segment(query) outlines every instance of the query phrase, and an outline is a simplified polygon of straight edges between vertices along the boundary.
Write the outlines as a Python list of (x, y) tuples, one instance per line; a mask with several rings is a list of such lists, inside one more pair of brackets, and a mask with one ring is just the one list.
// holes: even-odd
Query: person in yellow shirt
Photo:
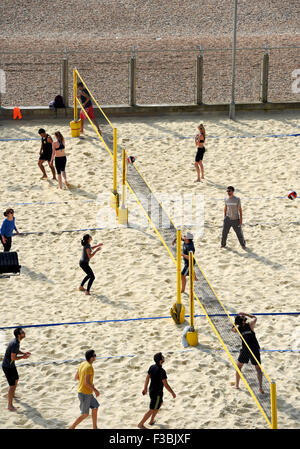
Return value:
[(96, 397), (100, 396), (99, 395), (99, 391), (94, 387), (93, 381), (94, 373), (94, 369), (92, 365), (96, 358), (95, 350), (88, 350), (85, 355), (86, 361), (82, 362), (78, 368), (74, 379), (79, 381), (78, 390), (78, 396), (80, 403), (80, 408), (81, 414), (70, 427), (70, 429), (75, 429), (77, 425), (81, 423), (89, 414), (89, 409), (92, 409), (92, 417), (93, 429), (97, 429), (97, 415), (98, 411), (99, 403), (93, 395), (94, 392)]

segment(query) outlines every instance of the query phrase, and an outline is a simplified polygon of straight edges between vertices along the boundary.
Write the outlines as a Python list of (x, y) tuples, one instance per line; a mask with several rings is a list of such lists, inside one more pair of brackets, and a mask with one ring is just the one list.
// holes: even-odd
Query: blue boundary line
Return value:
[[(102, 323), (102, 324), (106, 323), (123, 322), (138, 321), (142, 321), (160, 319), (170, 319), (172, 316), (162, 316), (160, 317), (150, 317), (134, 318), (122, 319), (100, 320), (87, 321), (75, 322), (51, 323), (41, 324), (36, 324), (20, 326), (21, 325), (12, 326), (0, 327), (0, 330), (10, 329), (14, 329), (17, 327), (27, 328), (42, 327), (49, 327), (65, 325), (76, 325), (83, 324)], [(254, 315), (259, 316), (295, 316), (300, 315), (300, 312), (276, 312), (270, 313), (266, 312), (264, 313), (253, 313)], [(210, 317), (226, 317), (226, 314), (211, 314)], [(207, 315), (195, 315), (195, 317), (204, 317)], [(229, 314), (229, 316), (236, 316), (239, 314)], [(186, 319), (190, 315), (185, 315)]]
[[(58, 365), (66, 363), (71, 363), (80, 362), (86, 360), (83, 358), (79, 358), (77, 359), (55, 360), (44, 361), (36, 362), (28, 362), (18, 363), (17, 366), (28, 366), (39, 365), (56, 364)], [(270, 353), (278, 352), (287, 353), (295, 353), (300, 352), (300, 349), (260, 349), (261, 352)], [(132, 358), (137, 356), (134, 354), (126, 354), (128, 355), (107, 356), (97, 357), (96, 360), (104, 360), (120, 358)], [(172, 351), (170, 353), (186, 352), (190, 352), (194, 349), (184, 349), (186, 350)], [(202, 350), (205, 352), (222, 351), (222, 348), (218, 349)], [(239, 350), (234, 350), (231, 352), (239, 352)]]
[[(213, 136), (215, 135), (209, 136), (208, 134), (207, 138), (215, 138), (219, 139), (224, 138), (272, 138), (293, 137), (299, 137), (300, 133), (289, 133), (287, 134), (281, 134), (253, 135), (248, 135), (226, 136)], [(38, 141), (41, 139), (39, 138), (0, 138), (0, 142), (3, 141), (3, 142), (16, 141)], [(194, 137), (190, 136), (184, 136), (179, 139), (194, 139)], [(71, 137), (67, 137), (67, 139), (72, 139)], [(92, 137), (92, 139), (97, 139), (96, 137)], [(153, 138), (149, 138), (147, 139), (151, 139)]]

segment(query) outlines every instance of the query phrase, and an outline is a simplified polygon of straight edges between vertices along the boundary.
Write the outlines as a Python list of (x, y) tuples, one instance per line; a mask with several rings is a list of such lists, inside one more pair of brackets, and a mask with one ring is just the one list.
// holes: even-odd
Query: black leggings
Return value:
[(82, 288), (86, 282), (89, 281), (87, 287), (87, 291), (90, 291), (90, 289), (95, 279), (95, 278), (94, 274), (91, 268), (87, 262), (80, 262), (79, 264), (80, 266), (87, 275), (83, 280), (81, 284)]
[(66, 163), (67, 161), (66, 156), (61, 156), (59, 157), (55, 157), (55, 165), (58, 176), (59, 175), (63, 172), (65, 171)]
[(12, 240), (12, 238), (10, 237), (5, 237), (6, 239), (6, 243), (3, 242), (2, 237), (1, 235), (1, 242), (4, 248), (4, 252), (9, 252), (11, 248)]

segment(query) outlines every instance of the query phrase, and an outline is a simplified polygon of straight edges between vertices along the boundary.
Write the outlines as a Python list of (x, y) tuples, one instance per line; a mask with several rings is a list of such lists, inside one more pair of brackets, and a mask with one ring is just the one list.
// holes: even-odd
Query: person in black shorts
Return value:
[(44, 175), (40, 178), (43, 179), (47, 179), (47, 175), (44, 167), (43, 164), (47, 161), (50, 168), (52, 172), (53, 179), (57, 180), (56, 179), (56, 175), (54, 167), (52, 161), (51, 163), (52, 151), (52, 145), (53, 141), (50, 135), (46, 133), (45, 129), (40, 128), (38, 132), (41, 137), (41, 144), (39, 160), (38, 165)]
[[(195, 159), (195, 166), (197, 173), (197, 178), (194, 182), (201, 182), (201, 178), (204, 179), (204, 171), (203, 164), (202, 162), (205, 151), (204, 142), (205, 142), (206, 132), (204, 127), (201, 123), (198, 127), (198, 132), (195, 137), (195, 142), (197, 149), (197, 151)], [(201, 177), (200, 179), (200, 175), (201, 173)]]
[(16, 411), (16, 409), (13, 405), (13, 401), (19, 377), (15, 364), (15, 360), (26, 359), (32, 354), (29, 352), (24, 352), (20, 351), (20, 344), (21, 340), (25, 338), (25, 333), (21, 327), (19, 327), (14, 330), (14, 334), (15, 338), (11, 340), (7, 347), (2, 363), (2, 369), (7, 379), (9, 385), (8, 396), (8, 410), (12, 411)]
[(148, 385), (151, 378), (150, 389), (149, 387), (150, 403), (149, 409), (146, 413), (138, 425), (139, 429), (145, 429), (144, 423), (151, 417), (149, 424), (152, 425), (155, 423), (155, 418), (160, 408), (163, 403), (163, 390), (164, 386), (172, 395), (174, 399), (177, 396), (169, 385), (167, 381), (167, 376), (166, 371), (161, 367), (164, 362), (164, 357), (160, 351), (159, 353), (155, 354), (154, 357), (155, 364), (150, 366), (146, 378), (143, 391), (142, 392), (143, 396), (147, 394)]
[[(81, 241), (81, 245), (83, 246), (81, 260), (80, 258), (79, 264), (82, 269), (86, 274), (85, 278), (82, 281), (80, 286), (78, 290), (81, 291), (85, 291), (85, 295), (90, 295), (90, 290), (93, 283), (95, 279), (94, 273), (89, 264), (90, 260), (101, 248), (104, 245), (101, 243), (92, 247), (91, 247), (92, 236), (86, 233)], [(84, 288), (84, 284), (88, 281), (87, 289)], [(96, 250), (93, 253), (92, 250)]]
[[(256, 368), (259, 385), (259, 389), (261, 393), (264, 393), (262, 386), (262, 372), (260, 366), (261, 362), (260, 355), (260, 347), (255, 335), (254, 328), (258, 319), (253, 315), (247, 314), (242, 312), (238, 314), (235, 319), (235, 326), (232, 327), (233, 332), (237, 332), (237, 328), (243, 338), (242, 341), (242, 348), (239, 355), (237, 365), (240, 371), (244, 364), (250, 361)], [(236, 377), (235, 388), (239, 389), (240, 374), (236, 370)], [(247, 323), (247, 317), (251, 318), (251, 322)], [(250, 350), (248, 349), (247, 345), (249, 346)]]
[(67, 182), (66, 169), (65, 169), (67, 161), (65, 150), (65, 141), (63, 135), (58, 131), (54, 133), (57, 140), (52, 144), (52, 153), (51, 162), (52, 164), (54, 159), (55, 161), (55, 165), (58, 177), (59, 188), (62, 189), (62, 176), (63, 176), (65, 183), (65, 184), (68, 188), (71, 185)]

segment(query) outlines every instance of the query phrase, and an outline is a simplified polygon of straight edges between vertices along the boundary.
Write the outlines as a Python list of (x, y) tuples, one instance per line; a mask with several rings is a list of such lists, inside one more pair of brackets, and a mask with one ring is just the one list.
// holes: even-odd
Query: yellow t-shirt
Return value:
[(80, 364), (80, 365), (78, 369), (79, 379), (78, 392), (81, 393), (88, 394), (92, 394), (94, 391), (85, 386), (85, 377), (86, 375), (90, 375), (90, 383), (93, 384), (94, 369), (93, 368), (92, 364), (86, 361), (85, 361)]

